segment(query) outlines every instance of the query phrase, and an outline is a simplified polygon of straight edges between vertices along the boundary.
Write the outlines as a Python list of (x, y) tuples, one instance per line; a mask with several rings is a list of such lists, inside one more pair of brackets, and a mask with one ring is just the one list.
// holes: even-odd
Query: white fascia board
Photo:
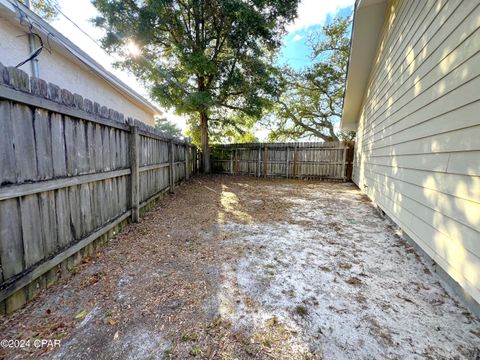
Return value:
[(342, 117), (340, 125), (341, 129), (353, 130), (357, 129), (359, 114), (373, 63), (377, 50), (381, 32), (384, 24), (388, 0), (360, 0), (356, 3), (354, 16), (350, 49), (350, 55), (348, 67), (345, 93), (343, 105)]

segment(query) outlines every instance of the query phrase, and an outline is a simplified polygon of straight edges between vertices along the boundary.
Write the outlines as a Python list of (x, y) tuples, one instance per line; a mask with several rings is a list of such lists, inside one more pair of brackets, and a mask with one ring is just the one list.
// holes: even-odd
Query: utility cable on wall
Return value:
[[(60, 31), (56, 32), (53, 26), (38, 19), (35, 13), (31, 14), (28, 8), (22, 3), (19, 4), (18, 0), (7, 0), (16, 10), (19, 15), (21, 24), (30, 28), (32, 32), (38, 31), (37, 35), (42, 37), (44, 45), (42, 49), (49, 51), (49, 38), (55, 38), (55, 44), (62, 48), (81, 63), (85, 65), (88, 70), (93, 74), (98, 75), (105, 79), (109, 79), (112, 75), (101, 65), (96, 63), (95, 59), (89, 57), (88, 53), (82, 54), (82, 49), (77, 47), (75, 44), (71, 44), (65, 36)], [(79, 31), (91, 41), (107, 56), (112, 59), (111, 62), (120, 61), (124, 59), (106, 53), (101, 44), (92, 36), (62, 11), (60, 9), (58, 5), (54, 4), (50, 1), (46, 0), (46, 3), (52, 6), (58, 13), (61, 16), (74, 25), (77, 32)], [(146, 101), (118, 78), (112, 79), (133, 96), (143, 102)], [(19, 64), (21, 66), (27, 62), (37, 58), (40, 52), (33, 54)]]
[[(28, 58), (22, 61), (14, 67), (18, 68), (28, 62), (32, 61), (32, 75), (38, 77), (39, 75), (38, 68), (37, 64), (33, 62), (40, 54), (44, 48), (44, 43), (40, 35), (34, 31), (34, 29), (32, 21), (25, 12), (21, 9), (19, 4), (17, 0), (15, 0), (15, 3), (11, 3), (16, 9), (19, 15), (20, 19), (20, 24), (22, 24), (25, 19), (28, 23), (28, 32), (27, 36), (29, 37), (30, 49), (31, 53)], [(35, 38), (39, 40), (40, 44), (39, 48), (35, 48)]]
[[(28, 31), (27, 35), (33, 36), (38, 39), (41, 45), (30, 54), (28, 58), (19, 63), (16, 67), (18, 68), (28, 62), (36, 59), (45, 48), (51, 54), (49, 39), (51, 37), (55, 37), (55, 35), (53, 34), (40, 23), (31, 18), (22, 7), (28, 9), (22, 2), (21, 4), (16, 0), (8, 0), (15, 9), (20, 19), (20, 24), (28, 27)], [(52, 6), (63, 16), (91, 40), (100, 48), (102, 47), (97, 41), (67, 16), (56, 6), (47, 0), (47, 3)], [(56, 37), (57, 40), (62, 47), (78, 60), (89, 67), (89, 65), (80, 57), (66, 44), (60, 38)], [(34, 29), (40, 30), (46, 37), (47, 48), (41, 36)]]

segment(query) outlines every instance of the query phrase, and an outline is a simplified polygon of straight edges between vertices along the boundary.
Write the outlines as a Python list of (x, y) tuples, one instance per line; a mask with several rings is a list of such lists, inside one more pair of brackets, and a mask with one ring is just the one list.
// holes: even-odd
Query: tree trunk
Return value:
[(201, 122), (201, 136), (202, 156), (203, 160), (202, 162), (203, 166), (202, 171), (206, 174), (211, 172), (210, 159), (210, 154), (208, 140), (208, 118), (206, 113), (204, 112), (200, 112)]

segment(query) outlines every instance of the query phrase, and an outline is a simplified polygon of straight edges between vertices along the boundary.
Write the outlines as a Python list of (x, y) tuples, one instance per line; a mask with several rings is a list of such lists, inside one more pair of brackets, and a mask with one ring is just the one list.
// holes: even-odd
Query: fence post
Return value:
[(342, 171), (342, 176), (344, 181), (346, 181), (347, 177), (346, 170), (346, 165), (347, 155), (348, 147), (345, 142), (341, 142), (343, 143), (343, 154)]
[(353, 175), (353, 162), (354, 156), (355, 142), (351, 141), (347, 142), (348, 148), (347, 152), (346, 169), (346, 173), (347, 181), (351, 180)]
[(258, 147), (257, 165), (256, 169), (257, 175), (257, 177), (261, 177), (261, 145), (260, 143)]
[(135, 120), (129, 118), (130, 132), (129, 151), (131, 174), (131, 218), (133, 222), (138, 222), (139, 218), (139, 163), (138, 140), (139, 136), (138, 133), (138, 129), (135, 125)]
[(193, 159), (194, 163), (193, 166), (194, 170), (193, 170), (195, 174), (198, 173), (198, 158), (197, 160), (198, 154), (197, 148), (195, 145), (193, 148)]
[(268, 173), (268, 149), (267, 145), (265, 145), (264, 152), (264, 177), (267, 177)]
[(290, 148), (287, 144), (286, 153), (286, 177), (288, 180), (289, 176), (289, 167), (290, 163), (289, 159), (290, 155)]
[(239, 163), (238, 154), (238, 150), (239, 149), (235, 148), (235, 160), (234, 165), (235, 163), (235, 170), (234, 172), (237, 176), (239, 173)]
[(297, 159), (297, 145), (294, 146), (293, 163), (293, 178), (295, 178), (297, 174), (297, 163), (296, 165)]
[(168, 148), (169, 170), (169, 183), (170, 190), (169, 188), (170, 193), (174, 193), (175, 182), (174, 179), (174, 144), (172, 139), (170, 139), (168, 144)]
[(190, 145), (188, 141), (187, 142), (186, 140), (184, 149), (185, 157), (185, 180), (187, 181), (189, 178), (189, 160), (191, 149), (190, 150)]
[(233, 153), (231, 150), (230, 155), (230, 173), (232, 176), (233, 172)]
[(221, 148), (220, 161), (221, 159), (221, 167), (222, 173), (225, 173), (225, 165), (224, 150), (225, 149)]

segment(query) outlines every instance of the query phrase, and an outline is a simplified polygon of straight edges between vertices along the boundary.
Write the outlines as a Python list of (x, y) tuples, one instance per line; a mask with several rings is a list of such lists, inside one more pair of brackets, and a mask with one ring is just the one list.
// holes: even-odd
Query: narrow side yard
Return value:
[(214, 359), (347, 359), (440, 358), (477, 359), (480, 355), (480, 322), (445, 290), (440, 279), (409, 245), (398, 237), (395, 226), (389, 221), (380, 217), (368, 199), (352, 184), (214, 176), (196, 178), (178, 189), (176, 194), (165, 198), (137, 224), (132, 224), (95, 254), (20, 311), (0, 319), (1, 338), (20, 339), (61, 339), (61, 347), (56, 349), (1, 350), (0, 357), (17, 358), (46, 356), (55, 359), (115, 358), (128, 359), (182, 359), (191, 358)]

